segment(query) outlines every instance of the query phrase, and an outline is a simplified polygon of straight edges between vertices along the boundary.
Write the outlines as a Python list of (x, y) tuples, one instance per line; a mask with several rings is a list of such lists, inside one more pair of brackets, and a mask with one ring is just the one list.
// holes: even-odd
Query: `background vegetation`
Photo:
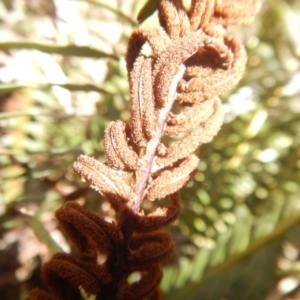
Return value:
[[(105, 160), (102, 143), (104, 127), (113, 119), (128, 120), (128, 88), (124, 58), (128, 36), (137, 25), (136, 18), (144, 2), (137, 0), (115, 1), (81, 0), (0, 0), (0, 7), (0, 261), (0, 299), (25, 299), (29, 289), (40, 283), (39, 266), (58, 250), (71, 251), (68, 241), (61, 234), (52, 213), (67, 200), (77, 200), (110, 219), (114, 218), (113, 212), (101, 196), (79, 181), (72, 171), (72, 164), (80, 153), (92, 155), (101, 160)], [(249, 56), (247, 72), (237, 88), (228, 95), (224, 95), (225, 123), (218, 135), (210, 144), (201, 147), (198, 152), (201, 159), (195, 179), (182, 192), (184, 207), (179, 222), (170, 228), (177, 246), (176, 256), (165, 269), (162, 287), (168, 299), (243, 300), (288, 300), (300, 298), (300, 103), (300, 3), (296, 0), (266, 0), (256, 21), (246, 28), (232, 28), (232, 33), (244, 40)], [(157, 22), (154, 14), (144, 22), (144, 26)]]

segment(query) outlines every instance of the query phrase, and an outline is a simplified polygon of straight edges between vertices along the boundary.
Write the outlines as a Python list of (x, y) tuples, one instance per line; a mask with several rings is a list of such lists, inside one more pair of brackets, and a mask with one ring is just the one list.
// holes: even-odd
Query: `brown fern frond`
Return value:
[[(82, 287), (87, 294), (96, 294), (96, 299), (125, 300), (142, 299), (146, 298), (158, 300), (163, 298), (159, 285), (162, 276), (162, 265), (173, 256), (175, 246), (171, 235), (163, 231), (163, 227), (167, 226), (177, 219), (181, 210), (180, 189), (192, 179), (197, 169), (199, 158), (193, 153), (202, 144), (210, 142), (220, 129), (223, 122), (222, 104), (219, 96), (235, 86), (244, 72), (246, 61), (246, 54), (243, 45), (236, 39), (228, 35), (226, 27), (231, 24), (246, 24), (251, 21), (261, 5), (258, 0), (222, 1), (192, 0), (189, 11), (185, 7), (182, 0), (160, 0), (158, 10), (160, 28), (140, 28), (134, 31), (129, 40), (126, 59), (130, 92), (130, 110), (131, 118), (128, 124), (121, 121), (112, 122), (106, 127), (104, 145), (108, 162), (102, 163), (91, 157), (82, 154), (74, 165), (74, 171), (89, 185), (101, 194), (118, 214), (116, 223), (109, 223), (95, 213), (90, 212), (74, 202), (68, 202), (55, 213), (61, 227), (78, 249), (80, 255), (64, 254), (56, 254), (42, 269), (43, 278), (52, 292), (45, 292), (39, 289), (32, 290), (29, 300), (46, 299), (81, 299), (78, 287)], [(159, 207), (146, 215), (141, 209), (144, 198), (153, 201), (167, 197), (170, 201), (171, 205)], [(148, 44), (152, 51), (148, 56), (142, 53), (143, 44)], [(130, 285), (127, 278), (136, 276), (140, 278)], [(99, 264), (97, 259), (100, 254), (105, 256), (105, 262)], [(167, 136), (168, 144), (164, 141), (163, 136)]]

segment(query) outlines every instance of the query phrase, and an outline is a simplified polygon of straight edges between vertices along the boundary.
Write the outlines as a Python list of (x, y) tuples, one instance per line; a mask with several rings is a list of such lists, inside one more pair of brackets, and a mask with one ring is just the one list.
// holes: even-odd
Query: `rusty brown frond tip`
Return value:
[[(56, 212), (56, 217), (63, 231), (67, 234), (78, 250), (78, 254), (57, 254), (42, 267), (42, 276), (49, 289), (48, 293), (38, 288), (31, 292), (28, 299), (32, 300), (43, 299), (82, 299), (78, 287), (84, 289), (86, 293), (96, 295), (96, 299), (163, 299), (159, 284), (162, 277), (162, 264), (172, 257), (174, 250), (174, 243), (170, 234), (163, 231), (163, 227), (173, 222), (178, 218), (181, 206), (179, 192), (182, 187), (193, 178), (199, 161), (198, 157), (193, 154), (200, 145), (211, 141), (222, 125), (223, 119), (222, 107), (219, 95), (234, 87), (240, 79), (245, 69), (246, 55), (243, 45), (236, 39), (228, 35), (226, 29), (227, 25), (246, 24), (250, 23), (260, 8), (260, 1), (254, 0), (235, 1), (191, 0), (190, 10), (186, 10), (181, 0), (161, 0), (158, 7), (160, 28), (140, 28), (134, 31), (129, 40), (126, 58), (130, 90), (130, 109), (131, 119), (128, 124), (121, 121), (112, 122), (106, 127), (104, 142), (108, 163), (102, 163), (91, 157), (82, 154), (74, 165), (74, 171), (93, 188), (103, 195), (120, 216), (116, 224), (108, 222), (96, 213), (88, 211), (75, 202), (68, 202)], [(146, 216), (140, 208), (144, 199), (153, 201), (169, 196), (170, 206), (159, 208)], [(152, 48), (152, 55), (146, 56), (140, 52), (145, 42)], [(133, 274), (139, 274), (138, 280), (130, 284), (127, 278)], [(98, 263), (100, 254), (106, 258), (104, 262)], [(167, 145), (163, 141), (163, 136), (169, 136)], [(176, 113), (171, 110), (175, 104), (177, 108)]]

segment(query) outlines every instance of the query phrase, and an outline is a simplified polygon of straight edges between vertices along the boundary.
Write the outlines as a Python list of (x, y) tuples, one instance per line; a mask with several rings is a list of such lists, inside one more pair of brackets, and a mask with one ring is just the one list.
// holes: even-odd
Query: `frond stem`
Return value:
[(174, 101), (176, 97), (176, 91), (178, 83), (182, 78), (184, 74), (186, 68), (184, 64), (181, 64), (177, 73), (174, 77), (171, 84), (168, 95), (168, 100), (166, 105), (160, 109), (156, 129), (156, 134), (147, 144), (145, 157), (143, 157), (143, 164), (136, 173), (136, 182), (133, 188), (133, 194), (134, 194), (132, 202), (130, 203), (132, 209), (136, 214), (140, 209), (141, 203), (142, 203), (146, 186), (151, 174), (151, 170), (155, 156), (156, 150), (160, 142), (164, 132), (166, 126), (166, 122), (168, 115), (172, 108)]

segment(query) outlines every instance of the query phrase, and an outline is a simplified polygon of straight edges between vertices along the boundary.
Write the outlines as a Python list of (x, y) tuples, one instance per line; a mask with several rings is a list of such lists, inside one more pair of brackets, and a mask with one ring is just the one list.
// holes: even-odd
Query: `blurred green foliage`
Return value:
[[(300, 191), (299, 187), (300, 177), (300, 6), (299, 1), (264, 1), (263, 10), (252, 25), (245, 28), (234, 28), (229, 30), (244, 40), (249, 55), (247, 71), (239, 86), (228, 95), (224, 95), (225, 124), (212, 143), (200, 147), (198, 153), (201, 159), (195, 179), (182, 192), (183, 210), (179, 221), (171, 228), (177, 247), (176, 258), (165, 268), (162, 286), (167, 299), (244, 300), (285, 299), (285, 294), (296, 299), (300, 294)], [(87, 188), (72, 172), (72, 164), (80, 153), (92, 155), (101, 160), (105, 159), (102, 141), (104, 128), (109, 121), (119, 119), (128, 120), (128, 86), (124, 58), (127, 40), (136, 23), (135, 19), (143, 5), (140, 1), (113, 1), (111, 6), (98, 1), (52, 1), (4, 1), (0, 1), (0, 24), (3, 34), (0, 40), (0, 173), (0, 194), (1, 250), (9, 246), (6, 235), (29, 226), (52, 253), (61, 248), (53, 233), (55, 225), (48, 227), (54, 211), (67, 199), (85, 199), (87, 207), (109, 217), (114, 216), (99, 194)], [(18, 298), (24, 299), (33, 281), (34, 263), (18, 282)], [(155, 16), (150, 16), (154, 9), (148, 2), (138, 17), (148, 23), (155, 22)], [(296, 285), (290, 290), (280, 290), (280, 283), (292, 277)], [(36, 263), (36, 257), (30, 258)]]

